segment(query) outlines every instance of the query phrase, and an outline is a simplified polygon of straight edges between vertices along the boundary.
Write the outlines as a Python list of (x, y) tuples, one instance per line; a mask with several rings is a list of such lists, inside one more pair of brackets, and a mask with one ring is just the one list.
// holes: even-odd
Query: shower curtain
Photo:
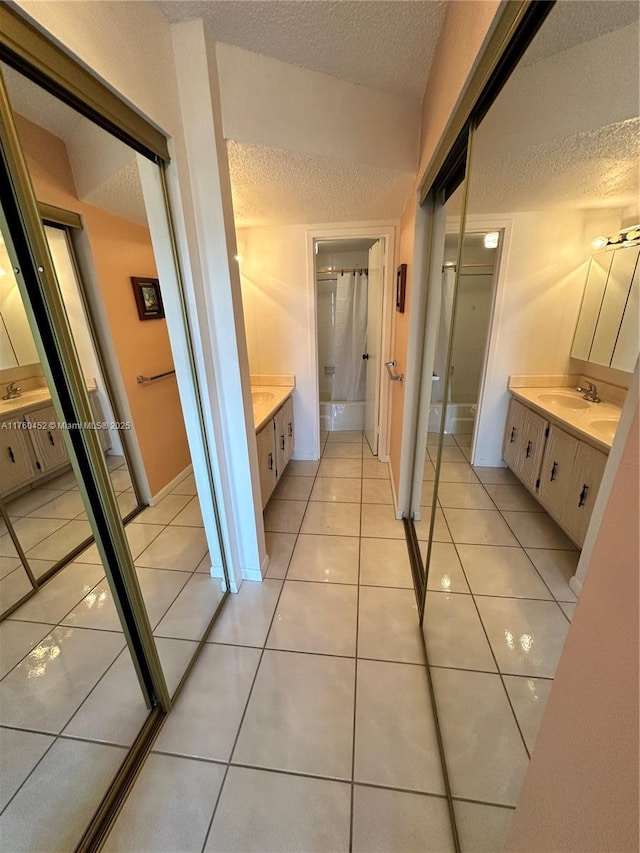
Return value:
[[(443, 398), (448, 346), (452, 320), (453, 297), (456, 277), (455, 269), (444, 269), (442, 279), (441, 306), (438, 327), (438, 334), (434, 362), (434, 374), (440, 377), (439, 381), (434, 381), (432, 387), (431, 404), (443, 403)], [(449, 388), (447, 403), (451, 401), (451, 388)]]
[(367, 320), (367, 295), (368, 279), (365, 273), (341, 274), (337, 280), (335, 322), (335, 371), (332, 392), (332, 401), (349, 401), (364, 400), (366, 395), (366, 362), (362, 357), (366, 350)]

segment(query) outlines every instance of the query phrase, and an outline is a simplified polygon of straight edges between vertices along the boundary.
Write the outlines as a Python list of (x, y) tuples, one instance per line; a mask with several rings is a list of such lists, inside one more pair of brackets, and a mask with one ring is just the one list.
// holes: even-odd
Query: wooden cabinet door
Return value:
[(256, 437), (259, 468), (260, 485), (262, 498), (262, 508), (264, 509), (276, 485), (276, 455), (274, 431), (274, 422), (272, 418), (257, 434)]
[(519, 454), (514, 471), (525, 485), (534, 493), (536, 489), (536, 484), (539, 477), (546, 437), (546, 432), (549, 424), (544, 418), (531, 410), (525, 409), (524, 419), (521, 436), (521, 441), (518, 449)]
[(291, 396), (285, 402), (282, 407), (283, 413), (283, 418), (285, 429), (285, 441), (284, 464), (285, 468), (293, 453), (294, 447), (294, 430), (293, 401)]
[(57, 421), (57, 416), (52, 405), (29, 413), (26, 418), (34, 427), (30, 432), (42, 474), (50, 471), (69, 461), (69, 459), (61, 432), (55, 425)]
[(0, 493), (7, 494), (31, 481), (38, 473), (36, 460), (32, 444), (27, 431), (21, 427), (22, 419), (17, 421), (8, 420), (0, 422)]
[(282, 475), (288, 459), (286, 455), (287, 449), (288, 422), (285, 404), (276, 413), (274, 418), (275, 424), (276, 460), (276, 478), (279, 479)]
[(526, 408), (518, 401), (512, 397), (510, 401), (507, 418), (503, 446), (503, 459), (511, 469), (515, 471), (520, 453), (519, 449), (522, 445), (522, 430)]
[(579, 444), (578, 440), (558, 427), (551, 425), (545, 448), (540, 475), (540, 482), (538, 496), (541, 503), (557, 520), (561, 520), (565, 509), (567, 497), (574, 473), (574, 463)]
[(579, 442), (575, 460), (573, 474), (567, 496), (563, 521), (563, 525), (570, 536), (578, 545), (582, 546), (592, 513), (595, 500), (602, 478), (607, 460), (607, 455), (597, 450), (584, 442)]

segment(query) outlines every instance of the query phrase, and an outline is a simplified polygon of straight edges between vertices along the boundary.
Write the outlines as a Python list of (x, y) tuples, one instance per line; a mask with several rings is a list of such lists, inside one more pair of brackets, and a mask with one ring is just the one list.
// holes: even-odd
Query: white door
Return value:
[(367, 345), (366, 392), (365, 415), (365, 435), (373, 454), (377, 456), (378, 450), (380, 382), (381, 368), (382, 298), (384, 274), (384, 263), (383, 240), (378, 240), (369, 250), (367, 317)]

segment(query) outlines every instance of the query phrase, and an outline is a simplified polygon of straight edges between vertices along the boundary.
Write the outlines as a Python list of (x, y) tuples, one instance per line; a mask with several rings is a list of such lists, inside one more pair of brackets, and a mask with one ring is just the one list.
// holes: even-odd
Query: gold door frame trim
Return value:
[(10, 65), (120, 139), (151, 160), (170, 162), (167, 136), (117, 94), (75, 58), (67, 53), (46, 34), (24, 17), (24, 13), (6, 3), (0, 3), (0, 59)]
[(41, 219), (47, 224), (62, 226), (68, 228), (83, 229), (83, 221), (81, 215), (76, 212), (38, 201), (37, 204)]

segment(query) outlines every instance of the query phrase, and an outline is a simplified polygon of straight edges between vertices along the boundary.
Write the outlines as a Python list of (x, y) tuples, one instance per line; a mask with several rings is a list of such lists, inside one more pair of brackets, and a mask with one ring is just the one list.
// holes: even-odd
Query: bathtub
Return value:
[[(472, 434), (477, 413), (477, 404), (448, 403), (447, 407), (445, 429), (445, 433), (450, 434)], [(439, 432), (440, 428), (442, 409), (442, 404), (433, 404), (430, 409), (429, 426), (429, 432)]]
[(365, 422), (365, 401), (332, 401), (320, 400), (320, 429), (328, 431), (357, 430), (364, 430)]

